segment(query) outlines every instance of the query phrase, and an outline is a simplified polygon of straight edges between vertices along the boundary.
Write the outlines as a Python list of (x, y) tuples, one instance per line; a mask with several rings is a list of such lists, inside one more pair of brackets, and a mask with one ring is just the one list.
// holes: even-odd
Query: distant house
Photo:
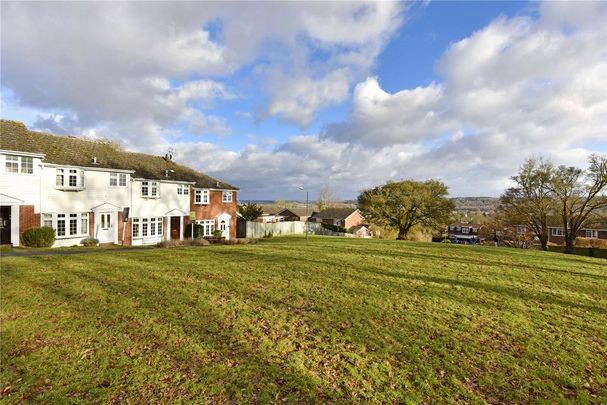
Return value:
[(370, 229), (365, 225), (358, 225), (353, 227), (348, 230), (350, 234), (351, 232), (355, 237), (364, 238), (370, 238), (372, 237), (372, 233)]
[(359, 210), (355, 208), (328, 208), (319, 212), (316, 212), (310, 217), (309, 221), (338, 226), (348, 229), (362, 224), (363, 218)]
[(448, 226), (448, 238), (454, 243), (458, 243), (471, 244), (480, 243), (481, 239), (479, 236), (479, 231), (482, 226), (478, 224), (462, 223), (453, 223)]
[(310, 216), (309, 211), (305, 208), (284, 208), (278, 211), (277, 215), (282, 216), (285, 221), (299, 221), (306, 222)]
[(261, 206), (262, 210), (262, 214), (254, 220), (254, 222), (267, 223), (285, 222), (285, 217), (279, 214), (279, 208), (274, 206)]
[[(576, 237), (588, 238), (589, 239), (607, 239), (607, 229), (584, 228), (577, 232)], [(553, 226), (549, 226), (549, 240), (548, 238), (549, 243), (560, 245), (565, 245), (565, 235), (563, 227)]]

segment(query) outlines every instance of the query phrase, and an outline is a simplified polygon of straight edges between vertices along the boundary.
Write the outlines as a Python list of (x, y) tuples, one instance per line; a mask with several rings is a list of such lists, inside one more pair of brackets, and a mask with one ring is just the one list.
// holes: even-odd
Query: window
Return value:
[(471, 228), (471, 232), (474, 233), (478, 233), (478, 228)]
[(123, 173), (110, 173), (110, 186), (115, 187), (126, 187), (127, 181), (127, 174)]
[(57, 237), (78, 237), (87, 236), (89, 232), (88, 225), (88, 213), (59, 213), (55, 214), (41, 214), (42, 226), (52, 227), (55, 231)]
[(179, 184), (181, 185), (177, 185), (177, 194), (180, 195), (189, 195), (189, 185), (183, 185)]
[(9, 173), (18, 173), (19, 171), (19, 157), (17, 156), (11, 155), (7, 155), (6, 158), (6, 164), (5, 162), (6, 168), (6, 172)]
[(135, 238), (139, 236), (139, 219), (137, 218), (133, 218), (132, 223), (132, 237)]
[(43, 214), (42, 217), (42, 226), (45, 227), (53, 227), (52, 216), (51, 214)]
[(163, 217), (156, 217), (152, 218), (133, 218), (132, 227), (132, 238), (142, 238), (154, 236), (155, 237), (162, 236), (163, 232)]
[(563, 228), (552, 228), (551, 231), (551, 235), (554, 236), (565, 236)]
[(62, 169), (56, 169), (56, 186), (62, 187), (64, 184), (64, 175), (63, 177), (64, 170)]
[(24, 156), (6, 155), (5, 164), (5, 171), (8, 173), (12, 173), (33, 174), (33, 158), (31, 157)]
[(102, 214), (100, 215), (101, 219), (101, 229), (106, 230), (107, 230), (111, 228), (111, 214)]
[(203, 228), (203, 236), (212, 236), (215, 229), (215, 221), (213, 220), (197, 220), (199, 221), (195, 221), (195, 223), (202, 226)]
[(226, 203), (227, 202), (232, 202), (232, 192), (230, 191), (224, 191), (222, 194), (222, 202)]
[(524, 225), (517, 225), (517, 234), (521, 235), (522, 234), (526, 233), (526, 226)]
[(208, 204), (209, 202), (209, 190), (207, 189), (196, 189), (195, 192), (195, 203), (198, 204)]
[(586, 238), (598, 238), (598, 231), (596, 230), (585, 230)]
[(147, 197), (156, 198), (159, 196), (158, 187), (158, 182), (147, 181), (143, 181), (142, 183), (141, 190), (141, 194), (143, 197)]
[(56, 187), (64, 189), (80, 189), (84, 188), (84, 173), (82, 169), (76, 169), (56, 168)]
[(462, 227), (461, 229), (461, 233), (464, 234), (468, 234), (469, 232), (469, 228), (467, 227)]

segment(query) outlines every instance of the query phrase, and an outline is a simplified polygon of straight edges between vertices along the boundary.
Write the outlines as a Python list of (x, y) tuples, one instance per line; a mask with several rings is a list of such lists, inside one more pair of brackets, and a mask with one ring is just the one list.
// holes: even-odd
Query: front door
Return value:
[(11, 244), (11, 206), (0, 206), (0, 244)]
[(170, 220), (170, 233), (171, 239), (175, 240), (179, 240), (180, 238), (180, 217), (172, 216)]
[(98, 239), (99, 243), (114, 243), (116, 240), (117, 234), (116, 213), (101, 212), (95, 214), (95, 227), (96, 239)]
[(229, 240), (230, 236), (230, 216), (228, 215), (223, 214), (218, 217), (218, 228), (221, 232), (222, 233), (222, 237), (226, 239), (227, 240)]

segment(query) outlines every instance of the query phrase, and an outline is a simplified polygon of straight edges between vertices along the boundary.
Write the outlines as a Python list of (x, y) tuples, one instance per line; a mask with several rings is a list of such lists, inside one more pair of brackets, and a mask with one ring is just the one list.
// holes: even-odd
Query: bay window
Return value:
[(72, 168), (56, 168), (56, 187), (62, 189), (84, 189), (84, 172), (82, 169)]
[(54, 228), (57, 238), (66, 237), (81, 237), (88, 236), (89, 230), (88, 221), (89, 217), (88, 213), (54, 213), (56, 214), (43, 213), (41, 217), (42, 226)]
[(154, 217), (152, 218), (133, 218), (132, 223), (132, 237), (135, 238), (158, 237), (163, 235), (163, 217)]
[(215, 221), (213, 220), (198, 220), (194, 222), (196, 223), (194, 224), (201, 225), (203, 228), (203, 236), (213, 236), (213, 232), (215, 229)]

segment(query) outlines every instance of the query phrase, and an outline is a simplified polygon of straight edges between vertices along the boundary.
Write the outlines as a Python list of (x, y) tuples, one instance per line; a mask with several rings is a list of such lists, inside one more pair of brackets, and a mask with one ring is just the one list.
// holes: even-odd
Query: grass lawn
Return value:
[(106, 252), (60, 256), (1, 258), (1, 400), (8, 402), (173, 402), (355, 402), (444, 403), (458, 401), (476, 403), (607, 402), (607, 260), (515, 249), (390, 241), (292, 237), (264, 240), (257, 244)]

